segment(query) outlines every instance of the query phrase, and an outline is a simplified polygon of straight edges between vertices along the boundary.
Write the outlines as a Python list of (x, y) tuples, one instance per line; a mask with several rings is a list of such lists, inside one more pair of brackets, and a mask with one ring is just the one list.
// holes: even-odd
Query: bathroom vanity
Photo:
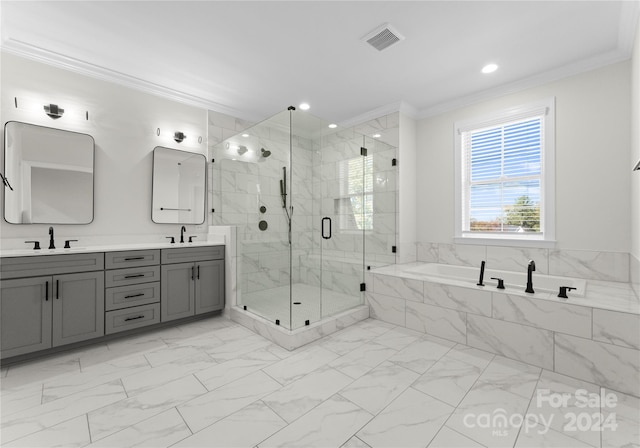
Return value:
[(176, 323), (193, 316), (218, 311), (224, 309), (224, 245), (170, 245), (164, 244), (157, 248), (130, 250), (99, 248), (101, 250), (76, 252), (51, 251), (36, 255), (34, 250), (27, 255), (3, 256), (0, 265), (1, 348), (0, 357), (5, 359), (102, 337), (108, 335), (171, 321)]

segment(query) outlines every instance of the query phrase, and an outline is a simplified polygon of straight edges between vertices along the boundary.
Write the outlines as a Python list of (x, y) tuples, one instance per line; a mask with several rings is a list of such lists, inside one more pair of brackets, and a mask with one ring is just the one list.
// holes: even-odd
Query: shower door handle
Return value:
[[(322, 238), (326, 239), (330, 239), (332, 236), (332, 222), (330, 217), (326, 217), (322, 218), (322, 224), (321, 228)], [(328, 232), (329, 230), (328, 237), (325, 233), (325, 221), (328, 221), (329, 226), (328, 227)]]

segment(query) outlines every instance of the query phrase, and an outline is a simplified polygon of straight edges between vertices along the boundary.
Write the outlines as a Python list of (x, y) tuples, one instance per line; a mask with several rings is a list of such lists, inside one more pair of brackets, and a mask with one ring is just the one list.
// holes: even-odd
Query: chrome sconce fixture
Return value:
[(44, 105), (44, 109), (46, 114), (51, 118), (53, 119), (57, 119), (61, 117), (64, 113), (64, 109), (60, 108), (58, 105), (54, 104), (47, 104), (49, 105)]
[(632, 171), (640, 171), (640, 160), (639, 160), (634, 167)]
[(174, 135), (174, 139), (177, 143), (181, 143), (187, 136), (184, 133), (180, 132), (175, 132)]

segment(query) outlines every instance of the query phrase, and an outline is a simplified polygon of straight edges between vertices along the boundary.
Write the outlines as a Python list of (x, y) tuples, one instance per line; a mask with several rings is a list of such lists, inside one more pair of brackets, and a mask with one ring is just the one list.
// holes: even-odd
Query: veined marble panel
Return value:
[(487, 269), (505, 270), (519, 272), (527, 272), (529, 259), (536, 262), (536, 273), (549, 274), (549, 250), (537, 248), (520, 247), (487, 246)]
[(375, 275), (374, 278), (374, 290), (376, 294), (381, 294), (392, 297), (400, 298), (417, 302), (423, 302), (423, 281), (404, 278), (395, 276)]
[(608, 281), (629, 282), (629, 254), (620, 252), (579, 251), (575, 250), (552, 250), (549, 254), (549, 275), (555, 275)]
[(400, 326), (405, 326), (405, 311), (407, 302), (406, 300), (375, 293), (367, 292), (366, 297), (367, 301), (371, 308), (371, 317)]
[(639, 397), (640, 393), (640, 351), (633, 349), (567, 335), (555, 334), (555, 371), (561, 373)]
[(411, 329), (453, 341), (464, 343), (466, 342), (466, 313), (451, 309), (414, 302), (406, 302), (406, 326)]
[(598, 341), (605, 342), (623, 347), (634, 348), (640, 351), (640, 315), (636, 314), (626, 313), (597, 309), (593, 309), (593, 339)]
[(439, 258), (438, 255), (438, 244), (434, 243), (417, 242), (417, 261), (422, 262), (426, 262), (437, 263)]
[(485, 350), (527, 363), (548, 369), (553, 371), (553, 335), (551, 331), (539, 329), (524, 325), (468, 314), (467, 319), (467, 345)]
[(481, 261), (486, 260), (486, 247), (478, 245), (445, 244), (444, 244), (440, 243), (438, 246), (438, 263), (457, 265), (472, 266), (480, 266)]
[(424, 303), (436, 306), (458, 310), (487, 316), (491, 316), (492, 293), (489, 291), (484, 291), (432, 282), (424, 282)]
[(563, 333), (588, 338), (592, 337), (592, 309), (588, 307), (573, 305), (566, 302), (536, 299), (493, 292), (493, 318)]

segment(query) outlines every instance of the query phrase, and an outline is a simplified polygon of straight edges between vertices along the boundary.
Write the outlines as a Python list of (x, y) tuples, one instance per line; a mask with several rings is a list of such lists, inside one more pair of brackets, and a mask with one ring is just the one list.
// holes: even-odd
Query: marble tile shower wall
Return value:
[[(250, 292), (288, 285), (291, 279), (298, 283), (300, 270), (296, 262), (300, 254), (311, 252), (311, 200), (312, 190), (305, 181), (311, 177), (312, 152), (310, 140), (296, 137), (293, 140), (294, 166), (287, 176), (292, 185), (290, 198), (295, 214), (292, 231), (292, 240), (296, 249), (293, 254), (294, 266), (289, 270), (288, 224), (282, 206), (279, 187), (283, 166), (289, 166), (290, 133), (270, 127), (268, 123), (251, 127), (251, 134), (258, 139), (259, 145), (271, 151), (271, 156), (259, 162), (225, 159), (214, 144), (210, 151), (211, 158), (215, 160), (211, 165), (211, 196), (214, 211), (210, 215), (210, 225), (232, 225), (237, 227), (239, 263), (237, 276), (241, 291)], [(268, 224), (267, 230), (260, 230), (258, 223), (263, 220)], [(260, 211), (261, 205), (267, 208), (265, 214)]]
[[(521, 272), (526, 272), (529, 259), (536, 262), (536, 269), (539, 273), (604, 281), (629, 282), (632, 261), (629, 253), (579, 250), (566, 250), (531, 248), (432, 243), (420, 242), (417, 246), (417, 260), (423, 262), (434, 262), (446, 264), (470, 266), (479, 266), (482, 260), (486, 260), (488, 267), (497, 269)], [(634, 262), (636, 267), (633, 271), (637, 277), (638, 267), (638, 262), (636, 258)]]

